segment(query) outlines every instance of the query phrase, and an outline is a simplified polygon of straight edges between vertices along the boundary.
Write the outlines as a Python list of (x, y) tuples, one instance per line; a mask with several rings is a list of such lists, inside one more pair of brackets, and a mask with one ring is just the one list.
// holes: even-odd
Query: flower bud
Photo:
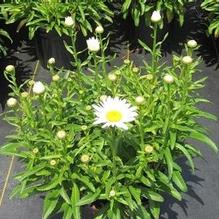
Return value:
[(136, 104), (141, 105), (145, 102), (145, 98), (142, 96), (137, 96), (135, 99)]
[(21, 95), (21, 97), (25, 98), (29, 96), (29, 93), (25, 91), (26, 92), (22, 92)]
[(115, 190), (111, 190), (109, 194), (109, 197), (115, 197), (116, 193)]
[(49, 65), (54, 65), (55, 63), (55, 57), (54, 59), (53, 57), (49, 59), (48, 62)]
[(98, 25), (95, 30), (96, 33), (101, 34), (105, 31), (104, 30), (102, 26), (100, 25)]
[(108, 79), (111, 81), (116, 81), (117, 78), (116, 74), (112, 73), (109, 73), (108, 75)]
[(107, 95), (102, 95), (100, 98), (100, 99), (103, 103), (107, 98)]
[(15, 70), (15, 69), (14, 65), (10, 65), (6, 66), (5, 70), (9, 73), (16, 71)]
[(29, 80), (28, 83), (29, 86), (33, 86), (35, 82), (34, 80)]
[(57, 164), (56, 159), (55, 161), (54, 159), (50, 161), (50, 165), (53, 166), (55, 166)]
[(81, 128), (81, 130), (86, 131), (88, 127), (86, 125), (82, 125)]
[(93, 37), (91, 39), (90, 37), (87, 41), (86, 39), (87, 46), (89, 51), (94, 52), (98, 52), (100, 49), (100, 44), (99, 40)]
[(16, 106), (17, 104), (17, 100), (14, 98), (12, 97), (8, 99), (6, 103), (8, 107), (10, 107), (11, 108)]
[(44, 93), (45, 89), (45, 87), (42, 82), (38, 81), (34, 83), (33, 88), (33, 93), (37, 94), (41, 94)]
[(120, 70), (116, 70), (115, 73), (117, 75), (121, 75), (121, 74)]
[(145, 145), (144, 151), (146, 152), (144, 153), (152, 153), (154, 150), (153, 146), (149, 145)]
[(161, 16), (160, 11), (155, 11), (152, 13), (151, 20), (153, 23), (157, 23), (161, 21)]
[(168, 74), (166, 74), (163, 79), (166, 83), (170, 84), (174, 82), (174, 77), (172, 75)]
[(85, 154), (83, 154), (80, 159), (82, 163), (87, 163), (91, 160), (90, 159), (89, 155)]
[(84, 108), (88, 111), (89, 111), (93, 108), (89, 105)]
[(194, 61), (193, 60), (191, 56), (185, 56), (182, 58), (182, 62), (185, 64), (190, 64)]
[(59, 75), (57, 74), (53, 76), (52, 75), (52, 80), (56, 82), (57, 81), (60, 79)]
[(70, 16), (66, 17), (65, 18), (65, 22), (64, 23), (66, 27), (72, 27), (75, 23), (72, 17)]
[(34, 154), (36, 154), (40, 151), (39, 150), (38, 148), (34, 148), (33, 151)]
[(64, 139), (66, 136), (66, 132), (63, 130), (59, 130), (61, 131), (58, 131), (56, 135), (58, 139)]
[(197, 47), (197, 42), (194, 40), (189, 40), (187, 43), (187, 44), (189, 48), (193, 48)]
[(137, 67), (135, 67), (131, 70), (135, 73), (138, 73), (139, 72), (139, 68)]
[(128, 59), (125, 59), (124, 62), (124, 64), (128, 65), (129, 64), (132, 62)]

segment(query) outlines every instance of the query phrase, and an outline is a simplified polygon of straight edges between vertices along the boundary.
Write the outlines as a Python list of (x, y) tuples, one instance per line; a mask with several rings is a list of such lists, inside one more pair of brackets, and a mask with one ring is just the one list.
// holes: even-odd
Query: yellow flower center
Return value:
[(107, 120), (109, 120), (111, 122), (118, 122), (122, 119), (122, 115), (120, 111), (114, 110), (107, 112), (106, 116)]

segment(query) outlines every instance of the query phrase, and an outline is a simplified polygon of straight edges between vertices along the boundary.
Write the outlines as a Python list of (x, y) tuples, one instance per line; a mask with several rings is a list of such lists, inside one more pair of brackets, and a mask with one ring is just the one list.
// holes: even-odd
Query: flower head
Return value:
[(83, 154), (80, 159), (82, 163), (87, 163), (91, 160), (90, 159), (89, 155), (85, 154)]
[(190, 64), (194, 61), (193, 60), (191, 56), (185, 56), (182, 58), (182, 62), (185, 64)]
[(132, 62), (128, 59), (125, 59), (124, 62), (124, 64), (128, 65), (129, 64)]
[(161, 21), (161, 16), (160, 11), (155, 11), (152, 13), (151, 20), (153, 23), (157, 23)]
[(145, 102), (145, 98), (142, 96), (137, 96), (135, 99), (136, 104), (141, 105)]
[(85, 131), (89, 128), (85, 125), (82, 125), (81, 128), (81, 130)]
[(29, 96), (29, 93), (25, 91), (21, 93), (21, 97), (25, 98)]
[(174, 77), (172, 75), (168, 74), (166, 74), (163, 78), (163, 79), (166, 83), (170, 84), (174, 82)]
[(5, 70), (9, 73), (16, 71), (15, 70), (15, 69), (14, 65), (10, 65), (6, 66)]
[(94, 52), (98, 52), (100, 49), (100, 44), (99, 40), (93, 37), (91, 39), (90, 37), (87, 41), (86, 39), (87, 46), (89, 51)]
[(100, 25), (98, 25), (95, 30), (96, 33), (101, 34), (104, 32), (104, 28)]
[(54, 65), (55, 63), (55, 57), (54, 59), (53, 57), (49, 59), (48, 62), (49, 65)]
[(113, 98), (111, 97), (107, 97), (106, 100), (102, 101), (99, 105), (95, 105), (93, 106), (95, 110), (96, 119), (94, 123), (95, 124), (103, 124), (102, 128), (113, 126), (111, 127), (116, 127), (121, 128), (126, 130), (129, 128), (128, 127), (125, 123), (134, 121), (137, 116), (136, 107), (131, 106), (125, 99), (120, 99), (117, 97)]
[(89, 105), (84, 108), (88, 111), (89, 111), (93, 108)]
[(66, 27), (72, 27), (74, 24), (75, 23), (72, 17), (70, 16), (66, 17), (65, 18), (65, 22), (64, 23)]
[(58, 139), (64, 139), (66, 136), (66, 132), (63, 130), (61, 130), (57, 132), (56, 135)]
[(109, 73), (108, 75), (108, 79), (111, 81), (116, 81), (117, 78), (116, 74), (112, 73)]
[(146, 152), (144, 153), (152, 153), (154, 150), (153, 146), (149, 145), (145, 145), (144, 151)]
[(60, 76), (57, 74), (52, 76), (52, 80), (56, 82), (57, 81), (60, 79)]
[(55, 161), (54, 159), (50, 161), (50, 165), (53, 166), (55, 166), (57, 164), (56, 159)]
[(135, 73), (138, 73), (139, 72), (139, 68), (137, 67), (135, 67), (131, 70)]
[(115, 190), (111, 190), (109, 193), (109, 197), (114, 197), (116, 195), (116, 191)]
[(32, 152), (35, 154), (36, 154), (40, 151), (39, 150), (38, 148), (34, 148)]
[(45, 87), (42, 82), (38, 81), (34, 83), (33, 88), (33, 93), (37, 94), (41, 94), (44, 93), (45, 89)]
[(8, 107), (12, 108), (13, 107), (17, 105), (17, 100), (14, 98), (12, 97), (8, 99), (6, 103)]
[(189, 48), (193, 48), (197, 47), (197, 42), (194, 40), (189, 40), (187, 43), (187, 44)]

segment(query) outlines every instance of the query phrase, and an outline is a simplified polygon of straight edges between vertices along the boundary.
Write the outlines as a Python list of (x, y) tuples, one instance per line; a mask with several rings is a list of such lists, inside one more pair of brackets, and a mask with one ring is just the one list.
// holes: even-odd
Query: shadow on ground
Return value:
[[(183, 176), (188, 187), (188, 192), (187, 190), (186, 194), (189, 200), (190, 199), (192, 198), (195, 202), (196, 201), (202, 205), (204, 205), (204, 202), (195, 191), (193, 187), (202, 186), (202, 181), (203, 183), (204, 179), (199, 177), (195, 175), (191, 172), (191, 168), (186, 164), (186, 160), (184, 159), (183, 159), (179, 161), (179, 163), (183, 171)], [(187, 210), (188, 206), (188, 203), (192, 200), (188, 201), (187, 198), (183, 198), (182, 201), (179, 201), (168, 195), (165, 195), (165, 202), (162, 204), (161, 209), (161, 215), (160, 219), (178, 219), (178, 215), (179, 217), (177, 210), (175, 210), (173, 209), (173, 205), (177, 205), (177, 208), (181, 208), (186, 216), (188, 216)], [(196, 169), (196, 172), (200, 170)]]

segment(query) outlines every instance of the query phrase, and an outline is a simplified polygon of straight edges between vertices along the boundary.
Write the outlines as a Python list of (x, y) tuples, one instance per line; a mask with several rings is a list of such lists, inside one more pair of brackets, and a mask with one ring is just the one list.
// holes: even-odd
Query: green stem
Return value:
[(112, 136), (110, 147), (111, 145), (111, 149), (113, 161), (113, 175), (116, 175), (116, 161), (117, 147), (117, 143), (115, 130), (116, 129), (112, 128), (112, 134), (111, 138)]
[(157, 60), (157, 56), (156, 52), (157, 48), (156, 50), (157, 38), (157, 32), (158, 26), (159, 25), (155, 24), (153, 30), (153, 40), (152, 55), (152, 74), (155, 74), (156, 72), (157, 64), (156, 66)]
[(97, 60), (96, 53), (92, 53), (93, 61), (94, 61), (95, 73), (95, 77), (96, 87), (97, 91), (100, 91), (99, 74), (99, 70), (98, 66), (99, 68)]
[(106, 76), (107, 73), (106, 68), (106, 61), (104, 51), (104, 46), (103, 41), (101, 36), (100, 34), (100, 38), (101, 52), (102, 64), (102, 68), (104, 76)]
[(79, 59), (78, 60), (78, 55), (77, 51), (76, 46), (77, 32), (73, 32), (73, 30), (71, 36), (71, 41), (73, 53), (73, 57), (76, 64), (77, 72), (78, 73), (80, 74), (81, 70), (81, 63)]

